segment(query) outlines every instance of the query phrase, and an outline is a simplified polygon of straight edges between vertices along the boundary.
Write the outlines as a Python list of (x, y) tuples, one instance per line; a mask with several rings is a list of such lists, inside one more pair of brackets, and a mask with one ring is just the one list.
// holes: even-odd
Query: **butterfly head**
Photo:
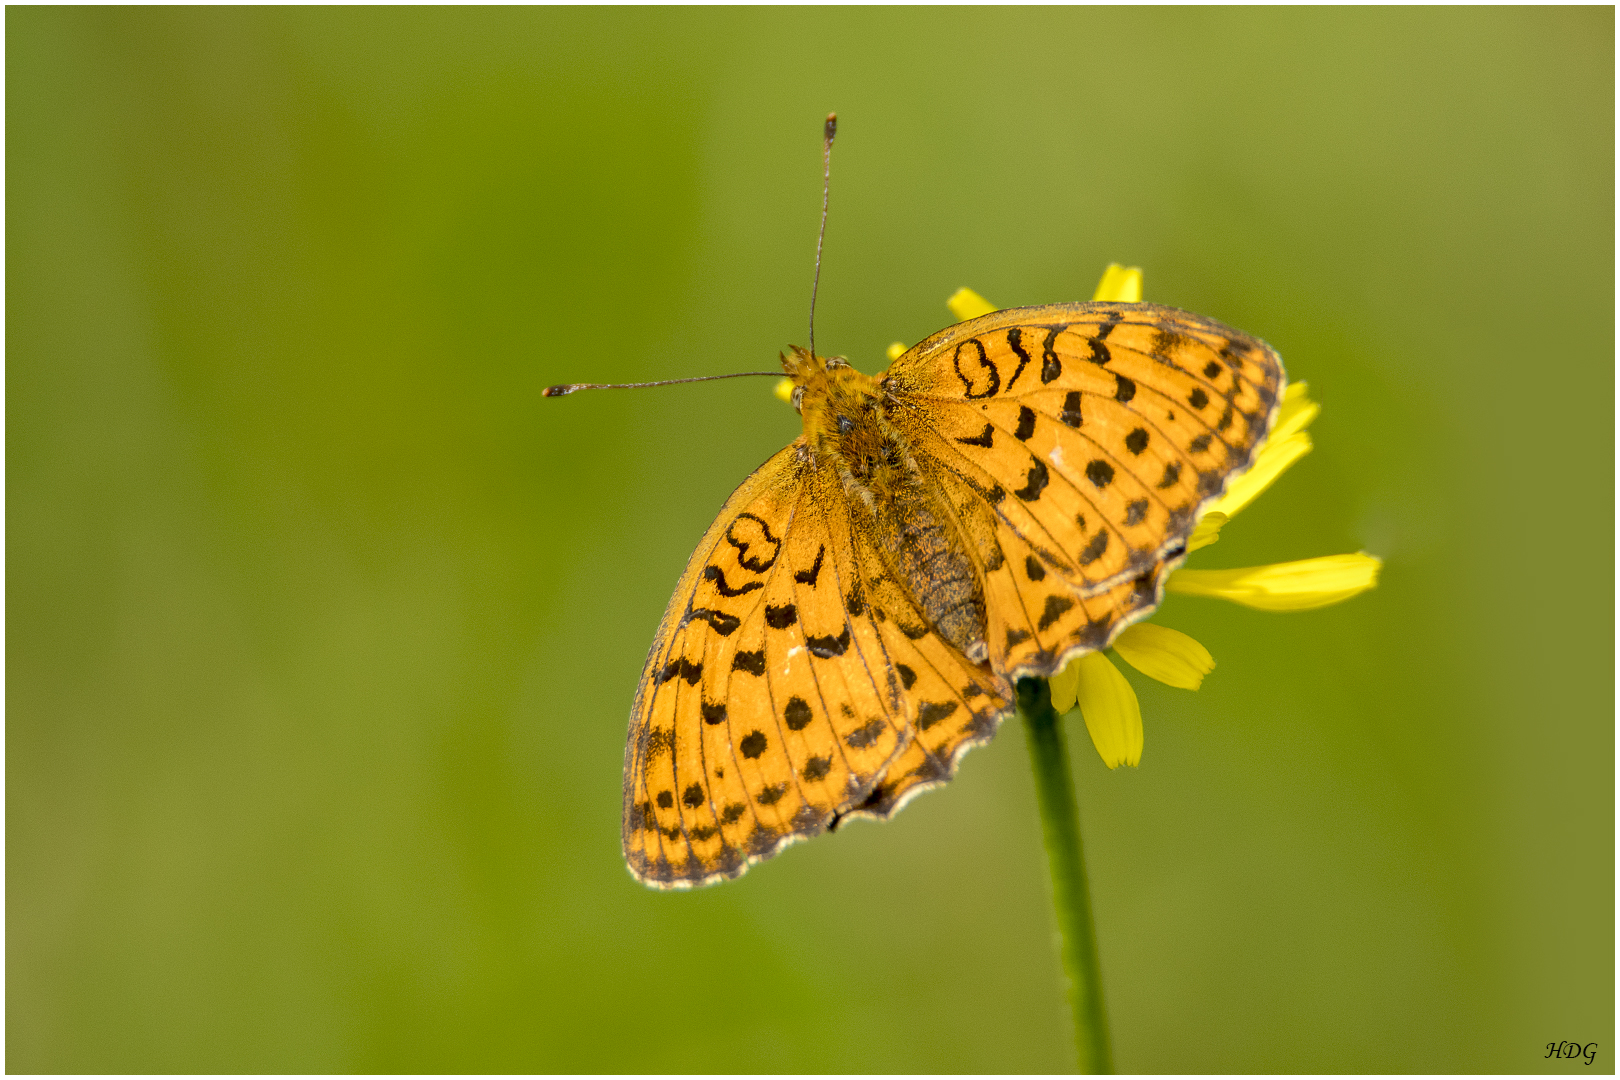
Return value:
[[(790, 346), (788, 354), (779, 357), (785, 374), (795, 384), (790, 401), (805, 419), (808, 430), (813, 415), (841, 408), (848, 414), (862, 409), (867, 399), (874, 397), (873, 380), (854, 369), (844, 357), (821, 357), (799, 346)], [(854, 417), (847, 414), (843, 426), (847, 430)], [(837, 421), (829, 417), (836, 426)]]
[(795, 383), (791, 401), (802, 416), (806, 440), (817, 457), (837, 461), (849, 474), (848, 480), (872, 487), (884, 487), (888, 472), (900, 469), (903, 456), (897, 436), (883, 416), (876, 380), (856, 370), (843, 357), (822, 357), (793, 345), (789, 354), (781, 358), (785, 373)]

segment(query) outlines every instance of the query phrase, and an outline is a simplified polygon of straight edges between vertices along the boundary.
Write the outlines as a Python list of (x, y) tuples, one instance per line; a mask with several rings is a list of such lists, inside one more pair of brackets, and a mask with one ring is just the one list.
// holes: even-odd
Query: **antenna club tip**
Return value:
[(833, 140), (836, 134), (837, 128), (837, 117), (836, 113), (829, 113), (825, 122), (824, 131), (824, 140), (830, 144)]
[(560, 397), (571, 393), (577, 388), (577, 384), (560, 384), (548, 387), (542, 391), (542, 396), (547, 397)]

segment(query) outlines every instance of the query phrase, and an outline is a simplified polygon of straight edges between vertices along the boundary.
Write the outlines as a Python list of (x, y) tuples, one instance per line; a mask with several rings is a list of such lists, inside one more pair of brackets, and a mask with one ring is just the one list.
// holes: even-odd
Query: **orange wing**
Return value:
[(1163, 580), (1184, 558), (1186, 541), (1204, 510), (1251, 464), (1274, 419), (1286, 379), (1278, 355), (1265, 343), (1213, 321), (1178, 310), (1143, 304), (1085, 303), (999, 311), (938, 332), (899, 358), (880, 382), (894, 404), (888, 415), (913, 444), (918, 461), (953, 502), (981, 566), (992, 664), (1009, 677), (1052, 674), (1077, 653), (1105, 648), (1124, 627), (1150, 613), (1162, 597)]
[(971, 487), (1053, 572), (1087, 597), (1139, 578), (1181, 551), (1200, 515), (1252, 461), (1274, 418), (1286, 379), (1279, 356), (1265, 343), (1207, 318), (1156, 305), (1094, 302), (1003, 310), (947, 328), (900, 356), (880, 382), (897, 405), (890, 417), (922, 452)]
[(653, 643), (633, 708), (626, 758), (623, 831), (626, 860), (639, 880), (661, 887), (689, 887), (735, 876), (787, 844), (833, 827), (850, 814), (888, 815), (920, 787), (949, 778), (964, 748), (989, 737), (1010, 707), (1010, 686), (987, 668), (972, 666), (930, 631), (854, 529), (847, 500), (835, 480), (806, 466), (801, 440), (773, 457), (735, 492), (693, 555)]

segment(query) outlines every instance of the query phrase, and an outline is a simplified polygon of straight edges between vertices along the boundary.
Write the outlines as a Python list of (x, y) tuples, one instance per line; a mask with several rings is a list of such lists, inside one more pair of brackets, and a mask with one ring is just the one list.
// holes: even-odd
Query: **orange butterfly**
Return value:
[(1285, 380), (1279, 357), (1265, 343), (1206, 318), (1150, 304), (1078, 303), (1003, 310), (949, 327), (909, 350), (876, 379), (795, 346), (782, 361), (805, 432), (740, 485), (698, 546), (659, 628), (637, 691), (626, 755), (623, 836), (629, 868), (650, 886), (686, 887), (734, 877), (791, 842), (833, 829), (851, 816), (888, 817), (914, 794), (950, 778), (963, 751), (990, 738), (1013, 706), (1016, 677), (1053, 675), (1079, 654), (1105, 648), (1122, 629), (1153, 611), (1203, 509), (1251, 464), (1273, 421)]
[(878, 378), (796, 346), (781, 359), (805, 432), (741, 483), (695, 550), (654, 638), (633, 705), (624, 773), (623, 847), (632, 874), (655, 888), (685, 888), (735, 877), (791, 842), (835, 829), (852, 816), (889, 817), (914, 795), (949, 779), (964, 751), (989, 739), (1013, 708), (1017, 677), (1049, 677), (1081, 654), (1107, 647), (1124, 628), (1153, 612), (1201, 514), (1251, 462), (1274, 421), (1286, 379), (1278, 355), (1265, 343), (1207, 318), (1147, 303), (1087, 302), (1001, 310), (951, 326), (907, 350)]

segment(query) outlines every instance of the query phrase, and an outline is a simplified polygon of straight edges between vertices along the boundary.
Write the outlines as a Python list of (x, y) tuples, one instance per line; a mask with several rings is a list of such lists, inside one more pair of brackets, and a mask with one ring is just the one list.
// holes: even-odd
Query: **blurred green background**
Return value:
[[(943, 299), (966, 284), (1005, 306), (1086, 298), (1109, 260), (1144, 266), (1148, 298), (1212, 315), (1270, 340), (1324, 404), (1315, 451), (1193, 563), (1222, 568), (1366, 549), (1388, 560), (1380, 589), (1337, 608), (1286, 617), (1177, 597), (1161, 619), (1203, 640), (1221, 664), (1196, 695), (1137, 677), (1148, 738), (1140, 770), (1105, 771), (1075, 718), (1070, 727), (1118, 1065), (1128, 1071), (1614, 1071), (1614, 10), (274, 10), (9, 8), (7, 49), (7, 1068), (13, 1071), (1063, 1070), (1072, 1059), (1027, 756), (1017, 723), (893, 821), (815, 840), (717, 889), (661, 895), (634, 884), (619, 859), (620, 772), (627, 711), (651, 635), (688, 552), (733, 486), (798, 430), (764, 379), (543, 402), (550, 382), (671, 377), (766, 367), (803, 332), (819, 202), (821, 116), (840, 112), (817, 342), (875, 372), (890, 340), (914, 341), (951, 321)], [(1594, 1065), (1543, 1058), (1559, 1039), (1600, 1044)]]

